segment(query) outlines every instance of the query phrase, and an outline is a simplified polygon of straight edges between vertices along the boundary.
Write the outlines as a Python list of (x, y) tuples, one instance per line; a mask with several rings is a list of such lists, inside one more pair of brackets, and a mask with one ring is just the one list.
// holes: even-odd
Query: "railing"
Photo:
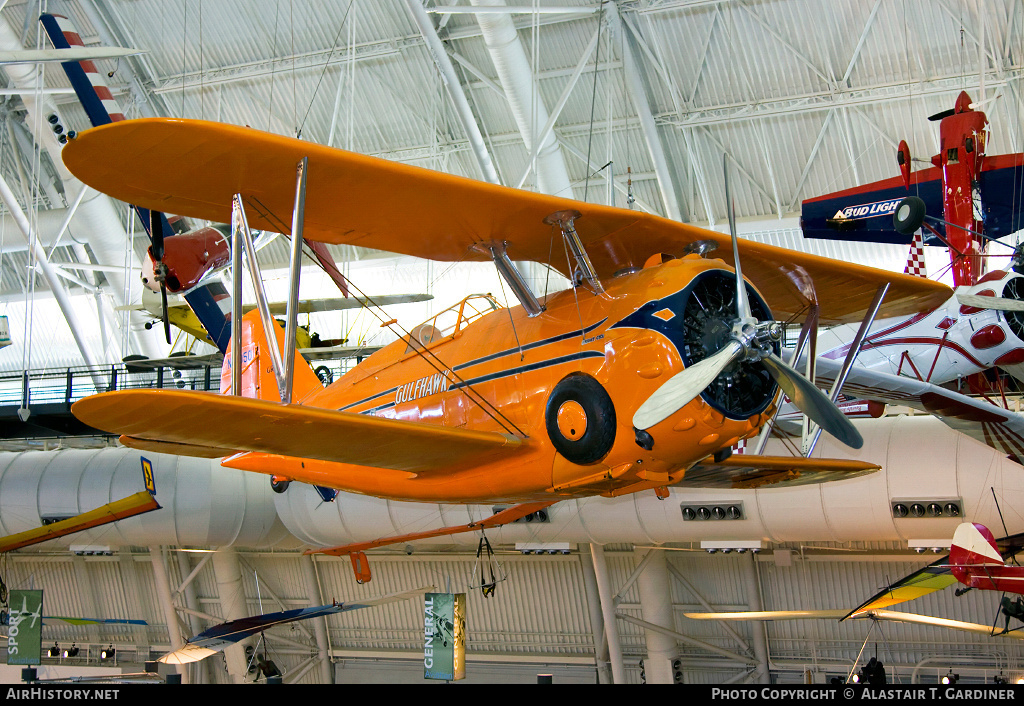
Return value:
[(166, 366), (150, 368), (120, 363), (107, 366), (83, 366), (58, 369), (44, 369), (25, 372), (12, 372), (0, 374), (0, 407), (16, 405), (22, 407), (47, 404), (61, 404), (68, 405), (82, 398), (101, 392), (130, 389), (161, 388), (203, 390), (219, 390), (219, 366), (203, 366), (188, 368)]

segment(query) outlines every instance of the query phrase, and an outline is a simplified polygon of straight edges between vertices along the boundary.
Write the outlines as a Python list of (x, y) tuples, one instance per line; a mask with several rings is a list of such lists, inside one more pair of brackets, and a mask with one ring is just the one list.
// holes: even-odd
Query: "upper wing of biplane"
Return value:
[[(232, 197), (239, 193), (248, 204), (248, 223), (253, 227), (288, 233), (294, 199), (296, 164), (308, 158), (304, 229), (306, 239), (371, 247), (436, 260), (490, 260), (485, 244), (505, 242), (511, 259), (548, 263), (569, 277), (571, 272), (565, 259), (549, 261), (556, 230), (548, 217), (563, 210), (579, 212), (576, 228), (599, 278), (641, 266), (656, 253), (680, 254), (695, 241), (710, 240), (719, 246), (715, 256), (733, 262), (730, 236), (648, 214), (509, 188), (370, 157), (247, 128), (218, 123), (169, 119), (143, 119), (102, 126), (81, 133), (64, 148), (64, 161), (72, 173), (96, 189), (127, 202), (219, 222), (230, 221)], [(742, 240), (740, 246), (744, 274), (758, 287), (780, 319), (799, 316), (811, 301), (819, 302), (823, 324), (860, 320), (882, 284), (890, 283), (885, 309), (892, 316), (930, 310), (950, 297), (951, 289), (940, 283)], [(167, 164), (185, 165), (189, 168), (167, 169)]]
[(260, 615), (225, 622), (210, 628), (192, 638), (180, 649), (164, 655), (157, 660), (167, 664), (185, 664), (201, 660), (225, 649), (250, 636), (278, 625), (360, 609), (408, 599), (434, 590), (433, 585), (362, 601), (338, 602), (327, 605)]
[[(514, 454), (525, 442), (510, 435), (398, 420), (333, 410), (202, 392), (142, 389), (92, 395), (73, 404), (73, 413), (104, 420), (104, 425), (126, 436), (122, 441), (131, 446), (192, 456), (219, 457), (246, 451), (316, 459), (417, 473), (475, 465)], [(146, 440), (146, 432), (159, 428), (160, 440), (154, 443)], [(138, 415), (140, 408), (153, 410), (152, 414)]]

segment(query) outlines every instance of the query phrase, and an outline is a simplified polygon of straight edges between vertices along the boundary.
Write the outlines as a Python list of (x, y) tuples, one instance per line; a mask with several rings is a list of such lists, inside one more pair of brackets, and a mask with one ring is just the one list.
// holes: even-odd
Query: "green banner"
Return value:
[(10, 609), (8, 635), (8, 665), (40, 665), (42, 645), (41, 638), (42, 610), (43, 590), (11, 590), (9, 603)]
[(466, 594), (434, 593), (426, 593), (424, 600), (424, 679), (451, 680), (465, 679)]

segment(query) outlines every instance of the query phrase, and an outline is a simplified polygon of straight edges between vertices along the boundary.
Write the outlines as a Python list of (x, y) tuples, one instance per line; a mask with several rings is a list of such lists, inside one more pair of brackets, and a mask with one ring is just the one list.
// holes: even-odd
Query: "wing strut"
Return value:
[[(864, 318), (854, 339), (851, 344), (840, 373), (834, 381), (830, 394), (830, 398), (834, 404), (837, 400), (850, 371), (858, 356), (867, 333), (875, 318), (889, 289), (889, 283), (885, 283), (878, 288), (875, 297)], [(823, 430), (817, 425), (804, 456), (810, 457)]]
[[(274, 332), (274, 321), (260, 275), (251, 231), (249, 227), (241, 194), (235, 194), (232, 201), (232, 275), (233, 287), (232, 310), (233, 340), (231, 361), (232, 383), (232, 394), (241, 395), (240, 379), (242, 366), (241, 328), (242, 310), (242, 262), (241, 253), (244, 246), (248, 268), (257, 300), (257, 306), (265, 332)], [(297, 165), (296, 195), (293, 213), (289, 275), (289, 294), (286, 307), (286, 320), (283, 358), (276, 344), (276, 338), (267, 333), (269, 344), (268, 348), (282, 403), (291, 402), (295, 357), (295, 346), (297, 330), (298, 294), (301, 265), (307, 161), (304, 157)]]

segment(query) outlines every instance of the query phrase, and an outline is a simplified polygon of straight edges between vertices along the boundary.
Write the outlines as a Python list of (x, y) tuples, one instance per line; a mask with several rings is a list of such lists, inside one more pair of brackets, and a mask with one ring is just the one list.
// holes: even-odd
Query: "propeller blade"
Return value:
[(651, 396), (640, 405), (633, 417), (633, 425), (636, 429), (645, 430), (666, 419), (694, 399), (731, 363), (743, 354), (744, 346), (732, 339), (728, 345), (712, 356), (706, 358), (676, 374), (655, 391)]
[(162, 315), (166, 340), (168, 344), (172, 343), (171, 338), (168, 310), (167, 290), (163, 282), (161, 282)]
[(153, 258), (157, 263), (162, 262), (164, 251), (163, 217), (161, 213), (150, 210), (150, 224), (151, 250)]
[(963, 305), (973, 307), (985, 309), (992, 309), (1006, 311), (1024, 311), (1024, 301), (992, 296), (957, 293), (956, 296), (958, 302)]
[(849, 447), (857, 449), (863, 447), (863, 440), (860, 434), (849, 420), (824, 393), (774, 354), (761, 358), (767, 370), (793, 403), (824, 430)]
[(746, 292), (745, 281), (742, 275), (733, 203), (731, 196), (729, 184), (728, 156), (726, 155), (723, 163), (725, 194), (728, 212), (728, 219), (733, 251), (735, 271), (737, 280), (737, 287), (736, 298), (738, 319), (748, 319), (752, 316)]

